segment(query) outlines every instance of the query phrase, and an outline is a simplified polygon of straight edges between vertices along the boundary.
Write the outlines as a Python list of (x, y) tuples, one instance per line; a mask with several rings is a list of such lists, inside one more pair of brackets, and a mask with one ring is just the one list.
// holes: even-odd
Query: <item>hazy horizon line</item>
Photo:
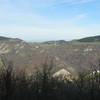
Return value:
[(27, 37), (27, 39), (21, 38), (23, 37), (10, 36), (0, 35), (0, 37), (3, 37), (17, 39), (15, 38), (20, 39), (27, 42), (40, 42), (53, 41), (57, 41), (62, 40), (67, 41), (71, 41), (84, 38), (92, 37), (96, 36), (100, 36), (100, 35), (96, 34), (98, 35), (91, 35), (78, 37), (77, 38), (67, 39), (62, 38), (60, 39), (46, 39), (42, 40), (36, 39), (37, 40), (33, 39), (30, 39), (30, 41)]

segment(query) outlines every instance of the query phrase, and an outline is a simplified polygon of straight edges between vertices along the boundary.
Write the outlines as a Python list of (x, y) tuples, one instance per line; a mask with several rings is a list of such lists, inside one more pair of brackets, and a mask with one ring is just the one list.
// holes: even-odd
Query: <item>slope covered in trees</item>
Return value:
[(87, 37), (82, 39), (80, 39), (76, 41), (83, 42), (100, 42), (100, 36), (95, 36), (91, 37)]

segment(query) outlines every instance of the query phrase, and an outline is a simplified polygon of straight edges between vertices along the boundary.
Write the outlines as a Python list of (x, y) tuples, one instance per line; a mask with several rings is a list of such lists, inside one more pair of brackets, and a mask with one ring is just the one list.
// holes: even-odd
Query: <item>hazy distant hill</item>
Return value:
[(100, 36), (92, 36), (94, 37), (89, 37), (77, 40), (77, 41), (82, 42), (100, 42)]
[(56, 41), (47, 41), (43, 43), (46, 44), (56, 44), (54, 45), (59, 44), (64, 44), (68, 42), (64, 40), (58, 40)]

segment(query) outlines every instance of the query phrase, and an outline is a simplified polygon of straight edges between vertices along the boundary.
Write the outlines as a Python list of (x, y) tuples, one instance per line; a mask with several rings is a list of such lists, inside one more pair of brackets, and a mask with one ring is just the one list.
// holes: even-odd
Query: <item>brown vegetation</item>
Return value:
[(37, 70), (35, 74), (28, 76), (26, 75), (24, 71), (19, 74), (20, 75), (16, 75), (15, 71), (13, 69), (13, 64), (5, 64), (4, 62), (4, 66), (0, 73), (0, 100), (100, 100), (100, 94), (99, 96), (100, 90), (100, 73), (96, 72), (96, 70), (94, 74), (92, 71), (86, 74), (84, 73), (83, 75), (82, 73), (80, 74), (78, 79), (73, 79), (73, 81), (72, 82), (68, 80), (65, 81), (61, 80), (61, 81), (56, 79), (52, 77), (52, 70), (53, 64), (45, 63), (42, 65), (42, 69), (41, 70)]

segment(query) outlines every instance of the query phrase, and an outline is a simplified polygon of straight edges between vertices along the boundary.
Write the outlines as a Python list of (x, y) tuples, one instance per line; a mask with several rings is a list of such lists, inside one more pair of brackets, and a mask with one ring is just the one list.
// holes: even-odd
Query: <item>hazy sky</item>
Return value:
[(25, 40), (31, 41), (37, 41), (56, 40), (62, 39), (69, 40), (77, 38), (85, 37), (86, 36), (99, 35), (100, 33), (100, 0), (0, 0), (0, 35), (3, 36), (14, 37), (21, 38)]

